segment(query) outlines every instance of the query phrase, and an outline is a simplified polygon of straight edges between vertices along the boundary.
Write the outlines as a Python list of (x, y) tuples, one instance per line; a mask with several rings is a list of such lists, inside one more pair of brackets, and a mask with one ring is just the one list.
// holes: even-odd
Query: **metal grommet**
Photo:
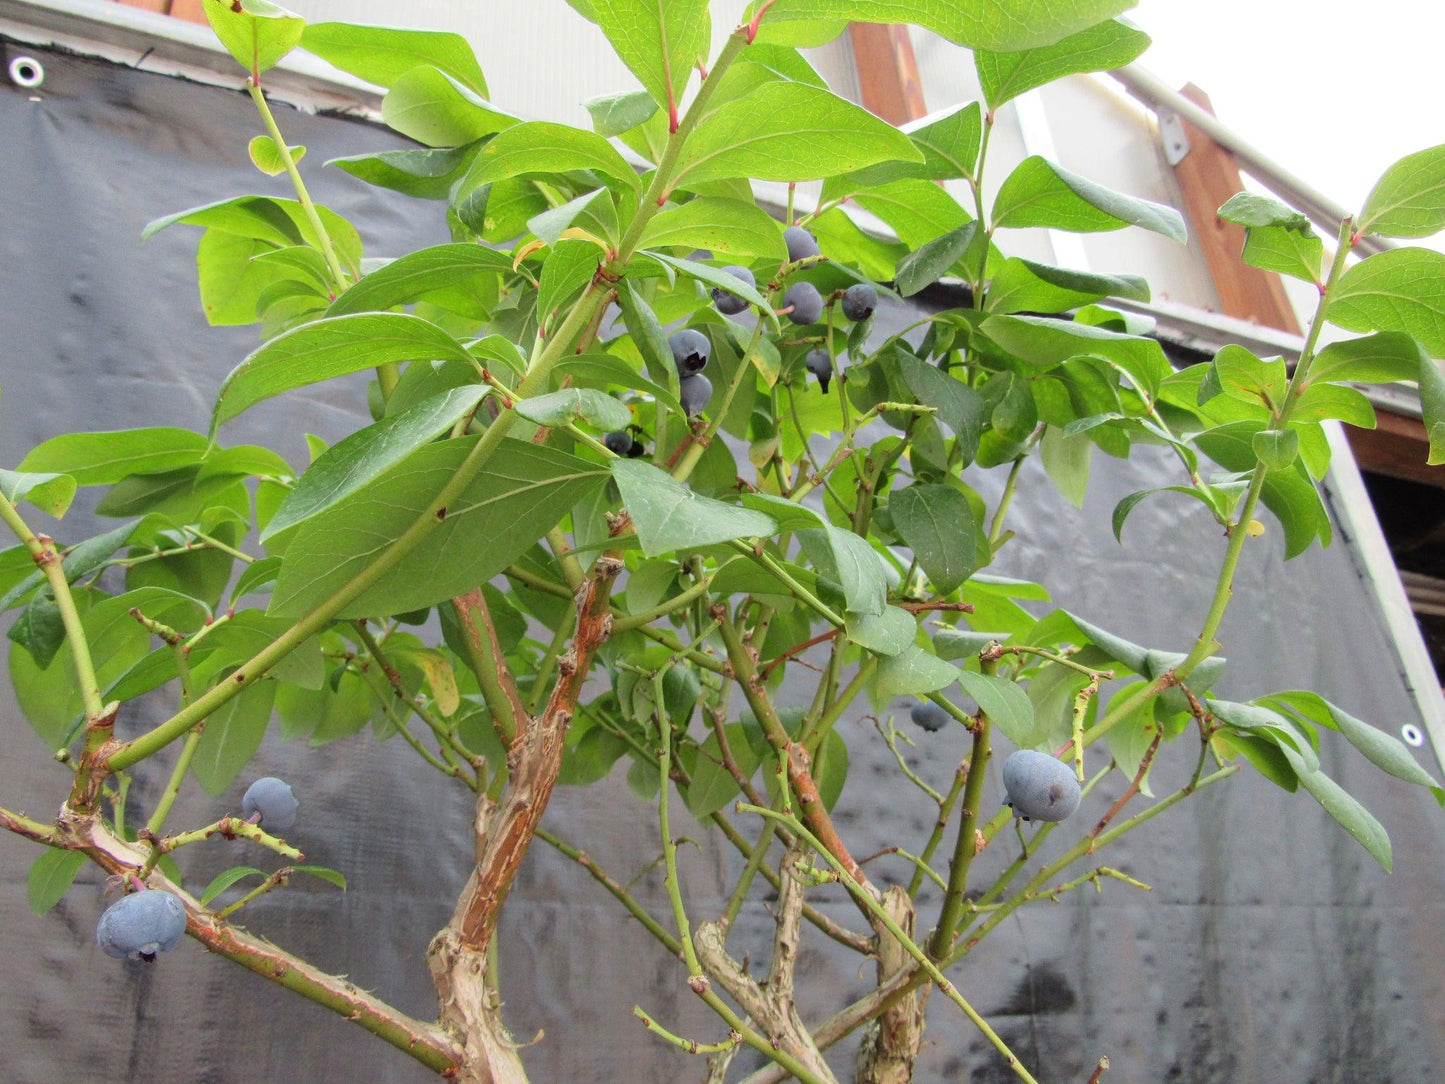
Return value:
[(33, 89), (41, 86), (45, 76), (44, 69), (40, 62), (33, 57), (21, 55), (11, 59), (8, 68), (8, 73), (11, 80), (17, 86), (28, 89)]
[(1419, 727), (1414, 724), (1405, 724), (1401, 730), (1402, 738), (1408, 745), (1418, 748), (1424, 745), (1424, 736)]

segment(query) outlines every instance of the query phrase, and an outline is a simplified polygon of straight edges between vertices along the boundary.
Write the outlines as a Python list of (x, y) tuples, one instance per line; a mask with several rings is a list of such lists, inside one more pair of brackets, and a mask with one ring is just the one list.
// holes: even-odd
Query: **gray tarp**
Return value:
[[(1108, 1084), (1410, 1082), (1436, 1079), (1445, 1063), (1445, 967), (1437, 950), (1445, 896), (1441, 814), (1430, 798), (1329, 745), (1324, 765), (1384, 821), (1396, 846), (1396, 874), (1388, 876), (1312, 802), (1246, 773), (1153, 821), (1105, 858), (1155, 886), (1147, 896), (1118, 883), (1023, 909), (959, 969), (960, 988), (1046, 1082), (1082, 1082), (1101, 1053), (1114, 1061)], [(259, 128), (247, 97), (100, 62), (41, 53), (47, 76), (37, 100), (9, 85), (0, 89), (0, 461), (12, 466), (33, 444), (67, 430), (173, 424), (203, 428), (218, 381), (255, 343), (254, 329), (208, 329), (199, 314), (194, 277), (195, 230), (174, 228), (142, 246), (138, 231), (152, 217), (248, 190), (286, 195), (285, 183), (251, 171), (244, 144)], [(49, 916), (31, 915), (24, 881), (35, 847), (0, 837), (0, 966), (7, 1010), (0, 1019), (0, 1079), (26, 1084), (81, 1080), (230, 1084), (291, 1080), (328, 1084), (432, 1079), (407, 1058), (338, 1018), (189, 943), (151, 967), (105, 959), (92, 937), (105, 897), (94, 867)], [(346, 872), (349, 891), (303, 880), (247, 909), (247, 926), (423, 1017), (435, 1012), (422, 952), (448, 914), (471, 855), (468, 802), (400, 744), (361, 738), (315, 749), (268, 740), (256, 769), (283, 773), (303, 798), (303, 819), (293, 835), (311, 860)], [(526, 1055), (537, 1082), (700, 1080), (701, 1066), (648, 1039), (629, 1012), (635, 1002), (684, 1035), (714, 1040), (723, 1029), (685, 988), (682, 971), (581, 870), (537, 844), (501, 925), (507, 1015), (519, 1039), (546, 1034)], [(1123, 494), (1170, 479), (1165, 462), (1144, 455), (1128, 465), (1098, 457), (1085, 514), (1066, 506), (1032, 464), (1010, 520), (1018, 535), (994, 570), (1049, 583), (1058, 602), (1137, 642), (1184, 650), (1197, 627), (1224, 543), (1192, 503), (1147, 503), (1134, 514), (1122, 549), (1109, 534), (1108, 511)], [(1347, 539), (1283, 565), (1278, 529), (1249, 549), (1223, 639), (1232, 662), (1220, 690), (1239, 699), (1289, 687), (1311, 687), (1392, 732), (1416, 718), (1369, 588), (1358, 579)], [(399, 145), (397, 138), (359, 123), (279, 111), (288, 140), (305, 144), (315, 193), (358, 224), (371, 255), (393, 255), (444, 239), (440, 205), (413, 203), (317, 166), (328, 157)], [(655, 816), (628, 793), (619, 769), (604, 786), (558, 792), (546, 822), (625, 881), (657, 855)], [(868, 723), (844, 720), (854, 767), (838, 816), (858, 855), (927, 830), (929, 804), (903, 784)], [(363, 386), (343, 381), (258, 408), (227, 429), (228, 441), (263, 441), (303, 464), (305, 430), (333, 440), (363, 421)], [(42, 816), (62, 798), (67, 780), (6, 695), (0, 703), (0, 803)], [(1012, 1080), (957, 1011), (935, 996), (919, 1080)], [(817, 1020), (867, 988), (870, 973), (817, 937), (808, 939), (800, 968), (805, 1017)], [(717, 915), (734, 855), (683, 849), (683, 872), (696, 915)], [(180, 853), (188, 884), (201, 886), (224, 867), (272, 857), (216, 841)], [(920, 772), (942, 787), (963, 752), (964, 734), (918, 735)], [(197, 826), (239, 806), (240, 783), (218, 802), (188, 790), (170, 823)], [(760, 904), (746, 911), (734, 943), (765, 959), (768, 919)], [(130, 801), (148, 810), (169, 765), (141, 770)], [(979, 882), (1014, 856), (1010, 833), (979, 859)], [(1185, 741), (1156, 773), (1156, 789), (1179, 777), (1192, 753)], [(100, 526), (79, 511), (55, 530), (63, 542), (93, 534)], [(834, 887), (815, 892), (843, 922), (858, 919)], [(667, 912), (655, 874), (638, 891), (656, 914)], [(1079, 820), (1097, 816), (1120, 787), (1092, 796)], [(884, 860), (878, 875), (908, 876)], [(1001, 478), (976, 480), (996, 496)]]

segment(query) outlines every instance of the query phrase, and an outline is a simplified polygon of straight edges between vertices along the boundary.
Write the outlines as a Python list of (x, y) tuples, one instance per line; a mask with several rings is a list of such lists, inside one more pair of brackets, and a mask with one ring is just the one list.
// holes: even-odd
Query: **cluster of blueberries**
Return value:
[[(710, 357), (710, 342), (704, 334), (694, 329), (682, 329), (668, 339), (680, 380), (679, 399), (688, 417), (694, 417), (705, 409), (712, 397), (712, 384), (703, 373)], [(789, 288), (783, 299), (783, 310), (795, 325), (816, 324), (822, 317), (825, 302), (818, 289), (809, 282), (798, 282)], [(878, 293), (871, 284), (858, 283), (846, 289), (841, 300), (841, 309), (847, 319), (856, 323), (872, 317), (878, 302)], [(789, 264), (821, 255), (815, 236), (802, 226), (790, 226), (784, 232)], [(603, 444), (616, 455), (635, 458), (644, 454), (645, 448), (626, 430), (606, 433)], [(818, 380), (822, 391), (827, 392), (833, 376), (832, 362), (826, 350), (814, 349), (805, 358), (805, 366)], [(712, 294), (714, 305), (724, 315), (737, 315), (748, 309), (748, 300), (721, 287), (713, 287)], [(720, 269), (749, 288), (756, 289), (756, 280), (751, 270), (738, 264)]]
[[(1069, 765), (1046, 753), (1032, 750), (1016, 750), (1005, 760), (1002, 771), (1007, 797), (1004, 804), (1023, 820), (1057, 822), (1066, 819), (1077, 809), (1081, 799), (1081, 788), (1074, 772)], [(916, 701), (910, 709), (910, 720), (926, 732), (937, 732), (953, 718), (944, 708), (930, 701)]]
[[(145, 890), (128, 894), (107, 909), (100, 918), (96, 933), (99, 946), (108, 957), (153, 961), (159, 953), (174, 948), (185, 933), (187, 921), (185, 906), (175, 894), (162, 890)], [(255, 781), (243, 795), (243, 817), (274, 834), (288, 830), (295, 824), (299, 803), (288, 785), (276, 777), (265, 777)]]

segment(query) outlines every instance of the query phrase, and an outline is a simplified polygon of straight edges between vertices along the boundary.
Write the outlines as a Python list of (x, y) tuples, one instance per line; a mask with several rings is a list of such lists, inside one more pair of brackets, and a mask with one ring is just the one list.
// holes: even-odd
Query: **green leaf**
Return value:
[(846, 621), (847, 638), (853, 642), (880, 655), (890, 656), (898, 654), (914, 642), (917, 631), (917, 621), (909, 611), (888, 605), (881, 614), (848, 614)]
[(44, 915), (57, 905), (71, 886), (86, 861), (84, 852), (47, 848), (31, 866), (27, 878), (27, 894), (32, 911), (37, 915)]
[[(486, 470), (479, 473), (447, 509), (441, 523), (412, 550), (404, 563), (383, 574), (376, 584), (342, 610), (338, 617), (371, 617), (409, 612), (436, 604), (483, 583), (514, 561), (573, 506), (607, 479), (607, 469), (547, 447), (509, 439), (497, 449)], [(285, 563), (268, 612), (285, 617), (301, 617), (370, 564), (426, 510), (480, 438), (462, 437), (424, 446), (398, 466), (304, 523), (286, 548)]]
[(534, 235), (549, 246), (557, 246), (569, 228), (575, 226), (606, 240), (617, 240), (618, 224), (610, 192), (605, 188), (596, 188), (530, 219), (527, 224)]
[[(929, 180), (904, 178), (857, 192), (851, 197), (859, 207), (875, 215), (892, 227), (899, 241), (908, 248), (916, 248), (964, 225), (970, 216), (943, 187)], [(830, 251), (829, 256), (836, 260), (838, 256)]]
[[(269, 135), (257, 135), (248, 143), (248, 153), (254, 165), (262, 172), (271, 177), (286, 171), (287, 165), (278, 145)], [(293, 163), (299, 163), (306, 153), (305, 146), (296, 145), (288, 147)]]
[(1148, 35), (1124, 22), (1109, 19), (1046, 45), (1013, 52), (994, 52), (976, 48), (974, 58), (985, 100), (992, 110), (1021, 94), (1069, 75), (1117, 69), (1137, 59), (1151, 43)]
[(1032, 702), (1023, 688), (1013, 681), (993, 675), (961, 671), (957, 680), (963, 691), (977, 702), (980, 708), (1011, 742), (1021, 749), (1027, 749), (1038, 743), (1045, 736), (1038, 732)]
[(212, 416), (212, 431), (260, 402), (294, 389), (394, 362), (456, 359), (471, 364), (471, 357), (457, 341), (429, 321), (402, 313), (365, 313), (326, 318), (302, 326), (274, 338), (249, 355), (223, 381)]
[(915, 484), (893, 492), (888, 503), (893, 525), (903, 542), (911, 549), (938, 595), (950, 595), (978, 567), (974, 546), (976, 522), (967, 498), (950, 486), (938, 484)]
[(261, 681), (244, 688), (207, 718), (191, 762), (191, 771), (204, 790), (213, 797), (222, 793), (245, 767), (259, 749), (269, 723), (277, 689), (275, 681)]
[(895, 287), (903, 297), (911, 297), (939, 280), (972, 249), (979, 234), (977, 223), (970, 221), (958, 228), (942, 235), (916, 249), (898, 262)]
[(647, 91), (633, 91), (598, 97), (583, 103), (592, 120), (594, 131), (606, 138), (617, 136), (634, 128), (648, 120), (657, 112), (658, 105)]
[(1250, 228), (1267, 227), (1276, 227), (1305, 232), (1311, 229), (1310, 221), (1306, 215), (1272, 198), (1248, 192), (1238, 192), (1217, 210), (1218, 217), (1226, 221)]
[(373, 481), (448, 430), (459, 419), (474, 409), (490, 390), (484, 385), (469, 385), (428, 398), (403, 413), (390, 416), (355, 433), (326, 450), (297, 481), (263, 531), (260, 539), (264, 542), (306, 521)]
[(151, 221), (142, 229), (141, 239), (146, 240), (163, 230), (175, 224), (192, 225), (265, 241), (277, 246), (300, 245), (306, 240), (291, 212), (290, 201), (253, 195), (234, 197), (163, 216)]
[(0, 468), (0, 493), (13, 504), (17, 503), (23, 498), (52, 517), (62, 518), (73, 500), (77, 486), (76, 480), (68, 474), (14, 472)]
[(449, 243), (425, 248), (408, 254), (370, 272), (335, 299), (327, 311), (328, 317), (367, 311), (384, 311), (401, 304), (407, 304), (447, 290), (468, 289), (499, 274), (511, 271), (512, 261), (505, 253), (472, 243)]
[(1376, 253), (1347, 270), (1337, 282), (1324, 315), (1333, 323), (1348, 330), (1402, 332), (1415, 338), (1431, 357), (1445, 357), (1445, 254), (1424, 248), (1400, 248)]
[[(1305, 551), (1317, 536), (1326, 547), (1333, 535), (1330, 518), (1316, 488), (1299, 461), (1292, 468), (1269, 472), (1261, 494), (1265, 504), (1280, 520), (1285, 532), (1286, 557), (1291, 558)], [(1197, 447), (1226, 470), (1241, 472), (1252, 470), (1257, 459), (1253, 444), (1254, 434), (1265, 429), (1266, 425), (1260, 422), (1242, 421), (1219, 426), (1197, 435), (1194, 440)]]
[(151, 474), (200, 463), (210, 445), (204, 436), (189, 430), (168, 427), (127, 430), (69, 433), (45, 441), (28, 453), (18, 466), (18, 471), (39, 474), (67, 474), (80, 486), (113, 484), (134, 474)]
[(922, 161), (922, 156), (905, 135), (860, 107), (821, 88), (799, 83), (778, 81), (764, 84), (745, 98), (726, 102), (694, 129), (679, 158), (675, 184), (739, 177), (787, 181), (812, 180), (852, 171), (884, 160)]
[(268, 875), (262, 870), (247, 866), (238, 866), (225, 870), (211, 881), (201, 895), (200, 900), (201, 907), (207, 907), (226, 890), (247, 877), (255, 876), (263, 879)]
[(305, 20), (268, 0), (233, 0), (229, 2), (209, 0), (203, 4), (206, 17), (221, 43), (239, 64), (254, 75), (272, 68), (301, 41), (306, 25)]
[(670, 391), (639, 373), (620, 357), (608, 354), (585, 354), (562, 359), (553, 369), (557, 377), (570, 376), (575, 383), (583, 386), (620, 387), (643, 392), (664, 403), (669, 409), (682, 413), (681, 405)]
[(1422, 416), (1429, 440), (1428, 465), (1445, 464), (1445, 373), (1436, 361), (1422, 355), (1420, 359), (1418, 381), (1422, 407)]
[(841, 586), (847, 613), (879, 615), (885, 611), (887, 584), (881, 559), (866, 540), (849, 530), (837, 527), (829, 523), (814, 529), (805, 529), (798, 532), (799, 542), (810, 562), (824, 577)]
[(1354, 747), (1381, 770), (1402, 780), (1431, 789), (1440, 801), (1445, 802), (1445, 791), (1429, 772), (1422, 768), (1402, 742), (1374, 726), (1355, 717), (1314, 693), (1305, 691), (1287, 691), (1262, 698), (1264, 703), (1273, 707), (1281, 707), (1305, 717), (1318, 724), (1338, 729)]
[(551, 122), (530, 121), (517, 124), (498, 134), (481, 148), (465, 178), (459, 183), (462, 189), (470, 191), (484, 184), (529, 173), (560, 173), (581, 169), (594, 169), (624, 182), (635, 189), (638, 183), (636, 172), (606, 139), (594, 133)]
[(444, 72), (482, 97), (488, 94), (486, 83), (472, 47), (462, 35), (456, 33), (337, 22), (309, 24), (302, 37), (300, 46), (336, 67), (378, 86), (391, 87), (404, 75), (422, 65), (429, 65)]
[(343, 890), (347, 889), (347, 882), (345, 876), (338, 871), (324, 866), (306, 864), (291, 867), (294, 872), (304, 873), (325, 881)]
[(986, 306), (989, 311), (1008, 314), (1021, 311), (1038, 312), (1063, 312), (1106, 297), (1119, 297), (1145, 302), (1152, 298), (1148, 282), (1139, 276), (1098, 274), (1048, 266), (1019, 258), (1009, 258), (996, 272), (988, 288)]
[(282, 564), (281, 557), (265, 557), (257, 560), (248, 565), (237, 580), (231, 592), (231, 603), (232, 607), (249, 594), (260, 591), (272, 584), (278, 575)]
[(1046, 471), (1061, 495), (1078, 509), (1083, 507), (1087, 487), (1094, 443), (1085, 433), (1065, 435), (1058, 427), (1051, 425), (1046, 427), (1040, 442), (1041, 459)]
[[(923, 5), (914, 0), (779, 0), (768, 7), (759, 24), (764, 28), (834, 20), (881, 23), (910, 23), (933, 31), (951, 41), (972, 48), (1005, 51), (1026, 49), (1050, 44), (1133, 7), (1135, 0), (1072, 0), (1067, 4), (1051, 0), (933, 0)], [(753, 0), (742, 20), (746, 22), (765, 0)], [(811, 39), (807, 44), (821, 44)]]
[(446, 72), (431, 66), (418, 66), (396, 78), (382, 101), (382, 119), (392, 129), (429, 147), (455, 147), (473, 142), (518, 125), (517, 118), (495, 107), (481, 95)]
[(987, 417), (987, 408), (977, 391), (945, 372), (908, 354), (899, 354), (898, 359), (900, 372), (909, 390), (920, 404), (937, 407), (936, 417), (951, 429), (957, 439), (957, 451), (961, 457), (961, 466), (966, 467), (974, 461)]
[(1118, 366), (1141, 388), (1154, 397), (1162, 381), (1174, 371), (1157, 340), (1127, 335), (1088, 325), (1045, 317), (993, 315), (979, 326), (980, 331), (1008, 353), (1028, 363), (1037, 372), (1043, 372), (1071, 359), (1084, 355), (1099, 357)]
[(693, 67), (704, 60), (711, 40), (707, 0), (590, 0), (595, 20), (623, 62), (635, 75), (659, 106), (671, 109), (674, 118)]
[(735, 539), (773, 536), (779, 528), (773, 517), (760, 512), (731, 505), (699, 495), (654, 466), (639, 460), (615, 459), (610, 465), (624, 504), (634, 524), (644, 555), (652, 557), (677, 550), (693, 549)]
[[(691, 773), (692, 780), (685, 797), (689, 811), (700, 820), (722, 809), (736, 798), (740, 792), (737, 782), (724, 765), (720, 746), (715, 732), (699, 747)], [(740, 773), (746, 778), (751, 778), (760, 764), (760, 758), (748, 740), (745, 729), (741, 723), (733, 723), (723, 727), (729, 750)]]
[[(829, 180), (825, 185), (824, 199), (833, 199), (852, 194), (875, 193), (904, 179), (938, 180), (971, 178), (976, 168), (982, 130), (981, 106), (976, 102), (970, 102), (940, 116), (931, 116), (907, 123), (900, 128), (924, 157), (922, 163), (886, 162)], [(916, 245), (923, 240), (908, 242)], [(942, 193), (936, 186), (933, 192)]]
[(1359, 220), (1358, 232), (1390, 237), (1419, 238), (1431, 236), (1445, 228), (1445, 143), (1405, 156), (1388, 169), (1369, 194)]
[(475, 146), (470, 144), (460, 147), (393, 150), (331, 159), (324, 164), (336, 167), (372, 185), (392, 189), (413, 197), (436, 200), (446, 199), (454, 183), (470, 165)]
[(1219, 516), (1223, 513), (1208, 497), (1190, 486), (1176, 486), (1156, 487), (1135, 492), (1122, 499), (1116, 506), (1112, 515), (1112, 526), (1116, 539), (1122, 544), (1122, 529), (1127, 518), (1134, 508), (1146, 498), (1156, 493), (1167, 492), (1180, 493), (1198, 500), (1208, 508), (1214, 515)]
[(651, 219), (638, 242), (640, 247), (647, 249), (666, 247), (704, 248), (712, 251), (783, 262), (786, 258), (786, 249), (779, 224), (754, 204), (730, 199), (702, 197), (663, 211)]
[(1388, 332), (1333, 342), (1323, 348), (1316, 356), (1309, 372), (1310, 384), (1315, 385), (1327, 381), (1348, 381), (1362, 383), (1386, 383), (1418, 379), (1423, 354), (1418, 343), (1408, 335), (1396, 332)]
[(1299, 433), (1296, 429), (1276, 430), (1270, 429), (1255, 433), (1252, 439), (1252, 446), (1256, 455), (1269, 471), (1284, 470), (1294, 463), (1299, 453)]
[(1206, 378), (1198, 393), (1201, 405), (1218, 392), (1238, 401), (1252, 405), (1262, 405), (1271, 410), (1282, 408), (1288, 387), (1288, 376), (1282, 358), (1263, 360), (1238, 344), (1228, 344), (1217, 352), (1212, 362), (1213, 380)]
[(910, 644), (897, 654), (885, 657), (880, 662), (876, 679), (876, 691), (879, 699), (903, 695), (924, 695), (942, 690), (960, 680), (961, 671), (955, 666), (925, 651), (915, 644)]
[(1313, 284), (1320, 283), (1323, 257), (1323, 242), (1313, 231), (1267, 226), (1247, 229), (1242, 258), (1246, 264), (1261, 269), (1291, 276)]
[(1136, 225), (1183, 243), (1187, 241), (1187, 232), (1182, 216), (1173, 208), (1113, 191), (1037, 156), (1031, 156), (1020, 163), (1004, 182), (995, 198), (993, 209), (993, 228), (1047, 227), (1075, 232), (1102, 232)]
[(1347, 830), (1388, 873), (1393, 871), (1392, 849), (1385, 829), (1364, 807), (1318, 768), (1311, 770), (1299, 752), (1286, 744), (1280, 742), (1279, 747), (1295, 770), (1300, 782), (1334, 820)]
[(568, 388), (515, 402), (515, 410), (519, 415), (539, 425), (553, 427), (564, 425), (581, 418), (594, 428), (603, 431), (621, 430), (631, 423), (631, 414), (626, 405), (606, 393), (591, 388)]

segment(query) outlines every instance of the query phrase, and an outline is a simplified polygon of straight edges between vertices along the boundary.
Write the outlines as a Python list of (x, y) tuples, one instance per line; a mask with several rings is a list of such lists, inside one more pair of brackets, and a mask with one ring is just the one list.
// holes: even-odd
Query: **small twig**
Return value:
[(691, 1055), (709, 1055), (721, 1053), (734, 1049), (742, 1040), (742, 1035), (736, 1031), (730, 1031), (726, 1039), (713, 1043), (702, 1043), (675, 1035), (657, 1022), (639, 1006), (634, 1005), (633, 1015), (640, 1019), (646, 1028), (665, 1041)]
[[(1097, 840), (1113, 819), (1138, 792), (1150, 767), (1155, 754), (1160, 745), (1163, 735), (1162, 728), (1157, 731), (1130, 784), (1121, 796), (1116, 800), (1089, 834), (1090, 841)], [(1090, 852), (1094, 848), (1091, 843)]]
[(838, 636), (841, 630), (834, 628), (787, 649), (765, 665), (760, 673), (762, 680), (766, 681), (774, 669), (791, 658), (814, 646), (833, 640)]
[(265, 894), (278, 887), (282, 887), (289, 883), (290, 876), (294, 871), (289, 867), (282, 867), (271, 874), (257, 887), (225, 907), (215, 912), (217, 919), (225, 918), (260, 896)]
[(1091, 1075), (1087, 1084), (1099, 1084), (1103, 1075), (1110, 1067), (1110, 1060), (1105, 1056), (1099, 1059), (1097, 1067)]
[(914, 744), (911, 739), (897, 729), (890, 718), (887, 729), (877, 717), (872, 717), (872, 721), (895, 758), (906, 778), (925, 793), (936, 804), (942, 805), (945, 799), (933, 788), (925, 782), (914, 772), (909, 767), (902, 752), (896, 743), (899, 738), (911, 745)]

